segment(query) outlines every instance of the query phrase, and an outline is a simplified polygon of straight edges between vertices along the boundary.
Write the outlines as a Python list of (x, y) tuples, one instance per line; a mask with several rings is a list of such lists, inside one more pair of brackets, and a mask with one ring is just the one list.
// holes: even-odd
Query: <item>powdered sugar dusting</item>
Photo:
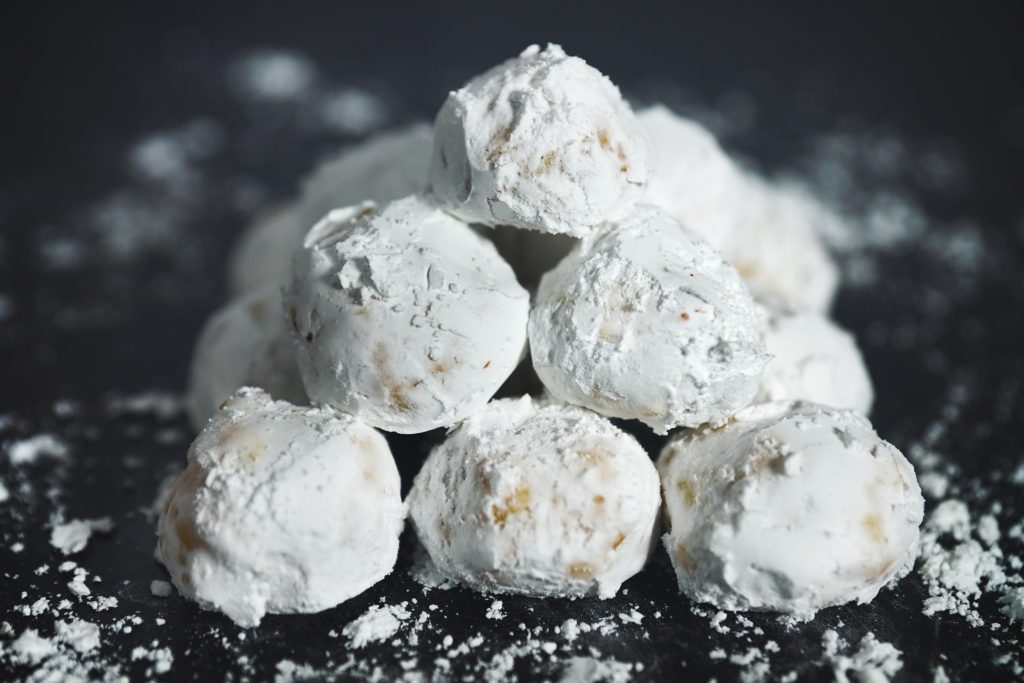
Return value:
[(410, 612), (406, 607), (406, 603), (395, 605), (374, 605), (362, 616), (345, 626), (342, 632), (349, 640), (349, 646), (356, 648), (361, 648), (370, 643), (383, 641), (395, 635), (405, 620), (409, 618)]

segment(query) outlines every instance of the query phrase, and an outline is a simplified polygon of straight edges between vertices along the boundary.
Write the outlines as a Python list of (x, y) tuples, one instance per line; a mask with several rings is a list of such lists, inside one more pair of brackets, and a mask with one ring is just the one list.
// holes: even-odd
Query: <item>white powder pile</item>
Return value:
[[(967, 505), (959, 500), (946, 500), (938, 505), (929, 516), (922, 532), (919, 572), (928, 590), (929, 596), (925, 601), (923, 612), (928, 615), (947, 612), (964, 616), (973, 627), (986, 624), (977, 610), (977, 601), (984, 592), (998, 589), (1009, 581), (1020, 582), (1020, 576), (1008, 577), (1002, 565), (1003, 555), (991, 531), (994, 519), (990, 517), (985, 525), (973, 526)], [(988, 526), (989, 533), (982, 531)]]
[(829, 629), (823, 634), (822, 643), (824, 650), (824, 662), (831, 666), (837, 683), (849, 683), (851, 679), (860, 683), (883, 683), (890, 680), (903, 666), (902, 653), (891, 644), (878, 641), (872, 632), (867, 633), (862, 639), (856, 652), (844, 655), (842, 651), (848, 646), (835, 630)]
[(151, 594), (157, 597), (167, 597), (171, 595), (173, 591), (173, 587), (169, 582), (162, 580), (153, 580), (150, 584), (150, 590)]
[(141, 660), (151, 663), (146, 672), (147, 677), (166, 673), (171, 670), (174, 659), (173, 652), (167, 647), (156, 647), (156, 641), (154, 641), (150, 648), (140, 646), (134, 648), (131, 652), (131, 661), (137, 661)]
[(504, 618), (505, 614), (503, 610), (503, 602), (500, 600), (494, 600), (489, 607), (485, 615), (487, 619), (500, 620)]
[(1001, 612), (1007, 616), (1011, 623), (1021, 622), (1024, 625), (1024, 588), (1017, 587), (1006, 589), (1005, 593), (999, 600)]
[(34, 665), (57, 652), (57, 647), (51, 640), (41, 637), (36, 630), (31, 628), (26, 630), (10, 645), (13, 655), (12, 659), (17, 663), (24, 662)]
[(359, 648), (371, 643), (384, 641), (394, 636), (411, 614), (407, 608), (407, 602), (395, 605), (373, 605), (361, 616), (344, 627), (342, 634), (348, 638), (350, 647)]
[(559, 683), (626, 683), (633, 678), (632, 673), (635, 665), (614, 660), (601, 660), (589, 657), (572, 657), (562, 674)]
[(56, 622), (56, 632), (57, 638), (80, 653), (85, 654), (99, 647), (100, 643), (100, 627), (93, 623), (76, 619), (69, 622), (60, 621)]
[(50, 536), (50, 544), (64, 555), (69, 555), (82, 551), (87, 545), (93, 533), (110, 533), (114, 527), (113, 523), (109, 517), (95, 519), (77, 519), (64, 523), (55, 525)]
[[(97, 624), (73, 617), (53, 620), (52, 636), (42, 635), (36, 628), (27, 628), (5, 648), (0, 647), (0, 662), (6, 660), (4, 666), (17, 667), (10, 671), (27, 671), (23, 680), (35, 683), (47, 683), (57, 681), (97, 681), (122, 683), (127, 680), (123, 675), (122, 664), (116, 655), (104, 655), (100, 654), (101, 642), (101, 627)], [(4, 623), (0, 629), (0, 636), (7, 635), (11, 629), (9, 624)], [(170, 669), (169, 662), (167, 668), (157, 673), (165, 672)], [(167, 651), (168, 663), (171, 654)]]
[(261, 49), (241, 57), (234, 63), (229, 72), (231, 84), (241, 96), (254, 99), (285, 101), (303, 98), (309, 94), (317, 77), (317, 67), (305, 56), (295, 52), (277, 49)]
[(159, 421), (169, 421), (174, 419), (184, 411), (184, 401), (181, 395), (161, 390), (153, 390), (134, 394), (109, 396), (106, 402), (106, 410), (111, 416), (151, 417)]
[(49, 434), (39, 434), (32, 437), (16, 441), (8, 445), (7, 450), (10, 461), (15, 465), (31, 464), (42, 458), (49, 458), (62, 459), (68, 455), (69, 449), (65, 442), (55, 435)]

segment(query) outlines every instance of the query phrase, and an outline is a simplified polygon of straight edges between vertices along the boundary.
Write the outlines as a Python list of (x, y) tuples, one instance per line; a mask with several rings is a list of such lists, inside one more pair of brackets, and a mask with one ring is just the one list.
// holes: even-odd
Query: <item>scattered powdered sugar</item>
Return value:
[(255, 99), (278, 100), (294, 100), (307, 96), (313, 86), (317, 76), (316, 66), (306, 57), (298, 53), (279, 49), (261, 49), (250, 53), (237, 60), (231, 67), (229, 72), (230, 82), (240, 95)]
[(290, 660), (285, 659), (278, 662), (276, 666), (276, 673), (274, 679), (274, 683), (291, 683), (294, 681), (300, 681), (321, 678), (326, 673), (308, 665), (298, 664)]
[(167, 673), (171, 669), (174, 659), (173, 654), (168, 647), (158, 647), (155, 640), (149, 648), (141, 646), (134, 648), (131, 653), (131, 660), (136, 661), (141, 660), (150, 662), (151, 666), (147, 670), (146, 675), (149, 676)]
[(172, 420), (182, 414), (184, 407), (183, 399), (181, 395), (159, 390), (127, 395), (115, 395), (108, 398), (106, 402), (107, 412), (113, 416), (150, 416), (160, 421)]
[(94, 532), (107, 533), (111, 532), (114, 526), (109, 517), (96, 519), (77, 519), (64, 523), (55, 525), (50, 535), (50, 544), (64, 555), (70, 555), (81, 551), (86, 547), (91, 536)]
[(411, 615), (405, 602), (395, 605), (373, 605), (363, 615), (346, 625), (341, 633), (349, 639), (349, 646), (356, 648), (360, 648), (370, 643), (383, 641), (395, 635), (401, 627), (403, 623)]
[(504, 619), (505, 615), (503, 608), (503, 602), (500, 600), (494, 600), (489, 607), (485, 615), (487, 619), (499, 620)]
[(32, 437), (16, 441), (8, 445), (7, 450), (11, 463), (15, 465), (30, 464), (35, 463), (40, 457), (46, 457), (60, 459), (67, 456), (68, 450), (66, 443), (59, 438), (51, 434), (39, 434)]
[(71, 622), (57, 621), (55, 626), (57, 638), (65, 643), (80, 653), (85, 654), (99, 647), (100, 643), (100, 629), (96, 624), (74, 618)]
[(16, 663), (26, 663), (34, 665), (57, 652), (57, 647), (51, 640), (40, 636), (35, 629), (28, 628), (11, 644), (12, 658)]
[(823, 634), (822, 643), (824, 650), (824, 662), (831, 666), (837, 683), (848, 683), (852, 679), (861, 683), (882, 683), (891, 679), (903, 666), (902, 653), (891, 644), (878, 641), (873, 633), (869, 632), (863, 637), (856, 652), (851, 655), (843, 654), (842, 650), (846, 650), (846, 643), (835, 630), (829, 629)]
[(320, 110), (325, 126), (344, 134), (353, 135), (363, 135), (379, 127), (386, 118), (388, 113), (386, 104), (377, 94), (362, 88), (341, 88), (324, 96)]
[(151, 594), (157, 597), (167, 597), (171, 595), (173, 591), (173, 587), (169, 582), (162, 580), (151, 580), (150, 587)]
[[(1002, 566), (1002, 553), (997, 544), (998, 529), (993, 539), (991, 528), (987, 532), (972, 526), (969, 510), (963, 501), (952, 499), (941, 502), (931, 513), (922, 530), (919, 571), (930, 596), (925, 600), (923, 610), (926, 615), (947, 612), (964, 616), (972, 626), (983, 626), (984, 622), (977, 610), (977, 601), (983, 591), (997, 589), (1007, 583), (1008, 578)], [(972, 537), (972, 530), (984, 543)], [(1014, 581), (1020, 581), (1020, 577), (1014, 577)]]
[(1019, 621), (1024, 623), (1024, 588), (1018, 586), (1013, 588), (1007, 588), (1004, 594), (999, 600), (1000, 608), (1001, 612), (1007, 616), (1012, 624)]
[(613, 659), (601, 660), (590, 657), (572, 657), (559, 679), (559, 683), (626, 683), (632, 679), (633, 664), (621, 662)]

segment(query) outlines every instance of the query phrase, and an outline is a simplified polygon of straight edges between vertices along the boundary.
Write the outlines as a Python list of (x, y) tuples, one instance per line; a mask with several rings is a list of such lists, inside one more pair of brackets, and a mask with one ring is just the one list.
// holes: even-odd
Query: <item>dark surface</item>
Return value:
[[(730, 96), (741, 91), (758, 105), (753, 125), (721, 130), (731, 146), (768, 169), (801, 168), (819, 134), (845, 127), (883, 129), (912, 147), (954, 149), (964, 176), (937, 191), (919, 178), (872, 176), (880, 191), (896, 183), (927, 211), (931, 225), (923, 240), (875, 258), (885, 276), (870, 288), (843, 288), (834, 315), (861, 338), (878, 397), (872, 418), (879, 432), (905, 451), (920, 442), (959, 390), (960, 415), (933, 447), (956, 467), (955, 492), (979, 512), (1002, 500), (1001, 527), (1022, 519), (1022, 489), (1006, 480), (1022, 459), (1024, 286), (1024, 64), (1017, 17), (1005, 8), (955, 14), (942, 8), (776, 12), (764, 8), (663, 14), (636, 7), (636, 17), (592, 5), (556, 13), (485, 12), (482, 4), (438, 14), (427, 8), (346, 11), (305, 5), (266, 9), (132, 5), (82, 6), (3, 10), (6, 133), (0, 137), (0, 294), (8, 295), (14, 313), (0, 320), (0, 413), (13, 417), (0, 434), (5, 441), (47, 430), (65, 436), (73, 451), (67, 463), (16, 467), (0, 458), (0, 476), (14, 497), (0, 507), (0, 621), (47, 630), (51, 621), (12, 613), (11, 608), (42, 595), (64, 595), (68, 575), (32, 571), (62, 561), (47, 543), (49, 515), (62, 504), (69, 518), (111, 516), (118, 528), (73, 558), (102, 580), (93, 592), (119, 597), (119, 607), (101, 614), (76, 605), (78, 615), (104, 625), (131, 614), (145, 619), (128, 634), (104, 634), (105, 659), (122, 658), (126, 673), (142, 678), (149, 664), (129, 661), (131, 649), (157, 640), (176, 656), (168, 679), (268, 678), (281, 658), (321, 668), (348, 660), (344, 638), (328, 637), (376, 602), (418, 599), (413, 618), (430, 602), (439, 605), (417, 647), (381, 645), (350, 653), (380, 665), (385, 680), (400, 676), (408, 659), (430, 677), (442, 637), (451, 634), (455, 645), (480, 632), (488, 640), (470, 655), (452, 658), (452, 677), (480, 678), (479, 664), (524, 638), (519, 623), (558, 643), (558, 660), (595, 646), (604, 657), (644, 664), (636, 679), (732, 680), (744, 667), (708, 657), (715, 647), (736, 655), (773, 638), (782, 650), (769, 656), (774, 677), (794, 670), (810, 680), (831, 678), (820, 664), (822, 630), (835, 627), (854, 646), (867, 630), (904, 652), (900, 680), (928, 680), (941, 662), (952, 680), (995, 680), (1012, 677), (993, 655), (1021, 651), (1020, 623), (995, 634), (950, 615), (923, 616), (924, 588), (915, 573), (868, 605), (825, 610), (812, 622), (788, 630), (771, 615), (747, 615), (766, 635), (718, 633), (678, 595), (663, 552), (612, 601), (504, 599), (505, 620), (484, 618), (491, 599), (461, 590), (424, 592), (408, 575), (414, 541), (407, 537), (394, 575), (336, 610), (306, 617), (270, 617), (239, 642), (234, 624), (174, 597), (151, 596), (148, 582), (165, 574), (152, 558), (154, 522), (143, 514), (169, 466), (182, 464), (190, 432), (181, 415), (165, 420), (111, 414), (109, 396), (156, 390), (181, 391), (193, 340), (203, 318), (224, 299), (224, 259), (231, 242), (259, 206), (293, 194), (297, 180), (319, 157), (351, 139), (304, 123), (302, 107), (254, 105), (235, 96), (224, 82), (228, 64), (247, 50), (268, 45), (296, 51), (315, 61), (324, 83), (359, 85), (382, 95), (389, 106), (386, 124), (431, 117), (450, 87), (532, 42), (557, 41), (610, 75), (630, 95), (703, 105), (729, 115)], [(188, 188), (187, 212), (171, 237), (125, 256), (105, 246), (102, 223), (91, 219), (93, 209), (124, 188), (147, 199), (137, 221), (175, 201), (126, 172), (125, 151), (143, 135), (199, 118), (213, 119), (226, 134), (217, 154), (204, 162), (203, 182)], [(968, 270), (936, 255), (961, 216), (976, 220), (985, 252)], [(620, 624), (613, 636), (585, 635), (569, 646), (550, 632), (570, 616), (590, 623), (634, 608), (645, 616), (641, 625)], [(407, 486), (437, 434), (389, 438)], [(558, 665), (547, 654), (517, 658), (514, 670), (526, 679), (557, 678)], [(63, 262), (45, 247), (67, 237), (79, 245), (78, 256)], [(979, 601), (986, 621), (1005, 623), (990, 594)], [(60, 418), (53, 408), (58, 398), (75, 402), (74, 414)], [(661, 441), (634, 429), (653, 454)], [(20, 679), (27, 669), (0, 670), (0, 678)], [(1021, 554), (1020, 542), (1003, 539), (1004, 552)], [(233, 200), (255, 186), (260, 201)]]

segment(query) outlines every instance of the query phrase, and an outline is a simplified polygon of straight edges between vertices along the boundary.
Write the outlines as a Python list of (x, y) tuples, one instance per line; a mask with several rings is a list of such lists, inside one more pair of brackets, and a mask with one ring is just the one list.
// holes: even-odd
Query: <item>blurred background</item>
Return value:
[[(593, 3), (555, 7), (526, 3), (494, 9), (486, 3), (222, 3), (107, 3), (21, 3), (3, 8), (1, 48), (7, 134), (0, 136), (0, 224), (8, 257), (0, 271), (0, 291), (33, 292), (6, 314), (31, 329), (34, 349), (1, 339), (16, 354), (57, 353), (43, 341), (52, 325), (97, 319), (81, 307), (71, 313), (60, 308), (86, 296), (98, 317), (118, 315), (138, 304), (137, 276), (127, 288), (104, 281), (66, 293), (53, 290), (63, 277), (98, 264), (145, 268), (145, 278), (168, 292), (158, 318), (166, 328), (190, 327), (221, 298), (223, 278), (216, 269), (231, 239), (258, 210), (294, 193), (300, 178), (328, 153), (375, 130), (433, 116), (448, 90), (533, 42), (559, 42), (606, 73), (636, 102), (661, 100), (707, 124), (730, 150), (770, 173), (819, 171), (829, 136), (846, 135), (847, 154), (896, 141), (897, 153), (913, 151), (916, 167), (895, 157), (869, 162), (909, 174), (899, 191), (917, 192), (931, 215), (952, 218), (969, 214), (1013, 251), (1022, 246), (1021, 169), (1024, 163), (1024, 62), (1019, 34), (1021, 13), (1013, 2), (981, 7), (922, 3), (819, 7), (813, 3), (664, 5)], [(36, 371), (21, 363), (8, 379), (7, 400), (18, 404), (38, 391)], [(188, 344), (166, 349), (166, 363), (148, 360), (145, 367), (169, 382), (188, 355)], [(175, 159), (160, 158), (160, 144), (144, 148), (162, 134)], [(187, 292), (176, 291), (182, 277), (191, 283)], [(95, 299), (99, 287), (111, 310)]]
[[(153, 599), (147, 583), (164, 575), (151, 558), (152, 518), (147, 511), (161, 480), (182, 462), (191, 434), (174, 406), (201, 323), (226, 297), (225, 261), (233, 241), (260, 212), (294, 195), (303, 175), (336, 150), (383, 129), (432, 117), (450, 89), (533, 43), (558, 42), (609, 76), (634, 103), (662, 102), (710, 127), (730, 152), (767, 175), (804, 185), (842, 214), (851, 230), (826, 237), (844, 273), (834, 317), (858, 336), (876, 387), (875, 426), (913, 460), (920, 474), (939, 474), (949, 486), (930, 503), (954, 493), (1007, 528), (1020, 521), (1024, 496), (1024, 356), (1024, 10), (1017, 2), (976, 6), (948, 3), (698, 3), (512, 3), (219, 3), (34, 3), (0, 9), (3, 132), (0, 144), (0, 437), (6, 442), (46, 431), (62, 435), (77, 457), (51, 470), (0, 467), (19, 505), (0, 508), (0, 565), (25, 578), (52, 550), (32, 541), (58, 505), (77, 516), (114, 516), (119, 532), (85, 552), (91, 570), (119, 586), (123, 610), (161, 611), (180, 628), (157, 633), (178, 656), (176, 676), (229, 670), (240, 650), (206, 650), (194, 634), (216, 641), (225, 624), (182, 603)], [(926, 588), (913, 576), (865, 609), (838, 610), (789, 639), (780, 660), (795, 665), (818, 656), (821, 627), (848, 623), (854, 642), (869, 628), (904, 651), (907, 680), (930, 680), (939, 661), (959, 679), (996, 679), (1020, 672), (1019, 630), (995, 639), (955, 618), (927, 619), (920, 614)], [(638, 644), (623, 636), (620, 656), (642, 655), (652, 679), (686, 664), (694, 675), (734, 677), (737, 667), (707, 660), (708, 620), (666, 611), (662, 634)], [(335, 614), (303, 621), (269, 620), (249, 674), (266, 677), (281, 653), (301, 648), (279, 640), (299, 632), (322, 654), (325, 624), (343, 623), (396, 586), (383, 586)], [(667, 562), (656, 563), (634, 591), (652, 603), (676, 600)], [(407, 485), (433, 438), (390, 437)], [(978, 609), (998, 622), (996, 596), (984, 596)], [(1020, 538), (1003, 540), (1006, 554), (1024, 552)], [(481, 616), (489, 600), (462, 596)], [(419, 587), (403, 577), (401, 594), (418, 595)], [(581, 608), (557, 603), (561, 617)]]

